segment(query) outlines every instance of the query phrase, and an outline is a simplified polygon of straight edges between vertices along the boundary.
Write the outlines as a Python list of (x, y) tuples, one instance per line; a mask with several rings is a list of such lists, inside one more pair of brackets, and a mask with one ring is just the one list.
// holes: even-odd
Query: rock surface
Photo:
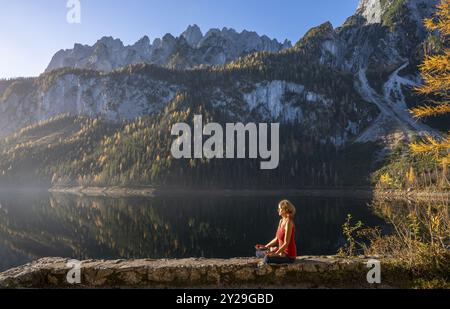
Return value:
[(110, 37), (103, 37), (92, 46), (87, 45), (75, 44), (73, 49), (61, 50), (55, 54), (47, 68), (46, 71), (67, 67), (82, 69), (90, 69), (108, 72), (127, 65), (139, 63), (145, 63), (181, 69), (191, 68), (200, 65), (221, 65), (253, 52), (259, 51), (278, 52), (292, 46), (289, 41), (281, 43), (264, 35), (260, 37), (256, 32), (244, 31), (239, 33), (232, 29), (225, 28), (221, 29), (211, 29), (204, 36), (198, 25), (190, 25), (179, 37), (175, 37), (171, 34), (167, 34), (162, 38), (157, 38), (151, 43), (149, 37), (145, 36), (133, 45), (125, 46), (121, 40)]
[(44, 258), (37, 261), (5, 272), (0, 274), (0, 288), (168, 288), (191, 287), (216, 288), (240, 287), (257, 288), (279, 287), (314, 288), (365, 288), (398, 287), (402, 286), (402, 277), (390, 267), (388, 262), (382, 262), (383, 285), (370, 285), (367, 281), (367, 274), (370, 269), (367, 265), (368, 259), (362, 257), (349, 259), (334, 257), (299, 257), (296, 263), (289, 265), (265, 265), (257, 258), (237, 258), (226, 260), (217, 259), (145, 260), (91, 260), (83, 261), (81, 265), (81, 284), (77, 285), (68, 284), (66, 277), (71, 268), (67, 266), (69, 259), (59, 258)]

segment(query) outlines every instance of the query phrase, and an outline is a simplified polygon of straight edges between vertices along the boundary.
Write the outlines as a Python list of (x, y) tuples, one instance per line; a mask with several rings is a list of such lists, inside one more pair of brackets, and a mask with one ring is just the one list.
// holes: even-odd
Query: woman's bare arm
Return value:
[[(275, 237), (275, 238), (266, 245), (265, 248), (269, 248), (278, 247), (278, 238), (276, 234)], [(278, 227), (278, 229), (279, 229), (281, 225), (283, 220), (280, 220)]]
[(270, 248), (274, 247), (278, 245), (278, 239), (275, 237), (273, 240), (266, 245), (265, 244), (265, 248)]

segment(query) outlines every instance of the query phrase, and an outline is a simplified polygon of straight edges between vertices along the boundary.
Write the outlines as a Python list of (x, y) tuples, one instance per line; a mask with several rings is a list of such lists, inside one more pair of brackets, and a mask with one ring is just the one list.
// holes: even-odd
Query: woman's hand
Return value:
[(267, 256), (271, 257), (278, 256), (284, 257), (286, 255), (282, 253), (278, 253), (276, 249), (275, 251), (268, 252), (267, 255)]
[(286, 255), (287, 254), (276, 252), (278, 251), (271, 251), (273, 252), (269, 252), (268, 251), (267, 256), (272, 257), (276, 256), (285, 257)]
[(274, 252), (274, 255), (278, 256), (285, 257), (286, 255), (283, 251), (277, 250), (278, 251)]
[(259, 250), (266, 249), (265, 245), (257, 244), (255, 247), (256, 250)]
[(267, 256), (277, 256), (276, 250), (277, 252), (278, 248), (276, 247), (271, 247), (267, 253)]

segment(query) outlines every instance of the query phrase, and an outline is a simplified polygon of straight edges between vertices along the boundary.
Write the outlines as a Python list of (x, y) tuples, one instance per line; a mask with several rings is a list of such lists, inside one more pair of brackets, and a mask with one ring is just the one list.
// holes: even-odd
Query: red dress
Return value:
[[(295, 238), (295, 225), (291, 220), (292, 227), (292, 231), (289, 244), (287, 248), (285, 249), (284, 254), (289, 257), (294, 258), (298, 257), (297, 256), (297, 252)], [(277, 231), (277, 236), (279, 247), (279, 248), (283, 246), (285, 242), (285, 232), (286, 234), (285, 228), (285, 224), (281, 225), (281, 222), (280, 225)]]

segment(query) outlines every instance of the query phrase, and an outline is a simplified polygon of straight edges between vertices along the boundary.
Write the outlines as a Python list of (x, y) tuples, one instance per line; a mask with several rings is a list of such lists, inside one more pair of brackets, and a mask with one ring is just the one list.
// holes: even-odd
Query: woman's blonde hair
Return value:
[(289, 214), (290, 217), (294, 217), (296, 213), (296, 209), (294, 205), (288, 200), (284, 200), (279, 203), (279, 208), (288, 214)]

